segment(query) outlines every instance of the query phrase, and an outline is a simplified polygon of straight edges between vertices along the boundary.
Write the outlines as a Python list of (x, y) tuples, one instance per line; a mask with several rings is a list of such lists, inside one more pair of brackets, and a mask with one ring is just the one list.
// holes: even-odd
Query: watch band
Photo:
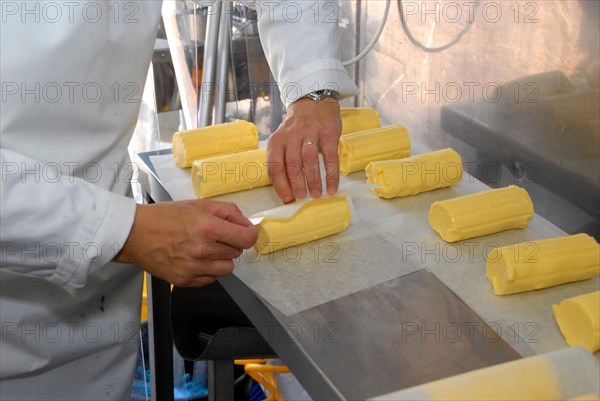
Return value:
[(316, 102), (320, 101), (327, 97), (331, 97), (335, 99), (335, 100), (339, 100), (339, 95), (336, 91), (328, 89), (323, 89), (321, 90), (313, 91), (307, 94), (299, 99), (298, 100), (306, 98), (310, 99)]

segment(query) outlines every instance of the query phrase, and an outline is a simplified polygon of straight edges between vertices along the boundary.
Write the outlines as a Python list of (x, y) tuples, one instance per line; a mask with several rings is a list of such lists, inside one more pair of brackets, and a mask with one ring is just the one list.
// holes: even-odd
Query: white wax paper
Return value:
[[(343, 194), (352, 197), (354, 219), (346, 231), (322, 240), (266, 255), (259, 255), (253, 250), (246, 251), (237, 261), (234, 274), (261, 297), (285, 315), (289, 316), (420, 269), (426, 269), (432, 272), (518, 351), (525, 355), (555, 350), (567, 346), (554, 320), (551, 306), (569, 297), (597, 290), (599, 286), (598, 278), (536, 291), (505, 296), (495, 296), (486, 278), (485, 258), (491, 247), (526, 241), (567, 235), (541, 216), (535, 214), (527, 228), (512, 230), (450, 244), (446, 243), (428, 226), (429, 206), (435, 201), (486, 190), (487, 186), (466, 173), (459, 185), (409, 197), (384, 200), (371, 193), (372, 184), (367, 185), (364, 172), (357, 172), (342, 178), (340, 187)], [(194, 197), (188, 171), (184, 171), (176, 166), (171, 155), (151, 157), (161, 180), (174, 199), (190, 199)], [(282, 205), (272, 186), (268, 186), (212, 198), (236, 203), (246, 216)], [(427, 150), (413, 141), (413, 155)]]

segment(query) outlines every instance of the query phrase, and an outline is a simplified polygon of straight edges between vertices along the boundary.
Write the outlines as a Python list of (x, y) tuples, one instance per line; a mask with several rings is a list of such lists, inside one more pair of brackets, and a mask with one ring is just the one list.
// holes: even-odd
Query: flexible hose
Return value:
[(348, 66), (353, 64), (357, 62), (366, 56), (374, 46), (378, 40), (383, 30), (386, 23), (390, 8), (391, 0), (386, 0), (386, 4), (383, 17), (378, 29), (376, 33), (370, 43), (357, 55), (353, 58), (349, 60), (342, 62), (343, 66)]

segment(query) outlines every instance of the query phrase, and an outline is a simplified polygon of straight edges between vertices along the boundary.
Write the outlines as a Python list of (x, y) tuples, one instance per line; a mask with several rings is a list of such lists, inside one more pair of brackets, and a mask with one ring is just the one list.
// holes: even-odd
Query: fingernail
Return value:
[(296, 199), (302, 199), (306, 197), (306, 192), (304, 191), (297, 191), (299, 192), (294, 192), (294, 195)]
[(284, 200), (284, 204), (289, 204), (295, 202), (295, 198), (291, 197), (292, 198), (286, 198), (286, 200)]
[(337, 192), (337, 188), (331, 186), (327, 188), (327, 191), (329, 195), (333, 195)]
[(310, 193), (312, 198), (319, 198), (322, 194), (322, 192), (321, 191), (317, 189), (314, 189), (310, 191)]

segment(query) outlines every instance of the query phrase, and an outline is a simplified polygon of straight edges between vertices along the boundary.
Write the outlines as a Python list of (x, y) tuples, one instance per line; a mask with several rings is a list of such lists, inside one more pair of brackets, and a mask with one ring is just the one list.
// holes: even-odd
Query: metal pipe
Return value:
[(214, 98), (215, 107), (214, 122), (216, 124), (225, 122), (227, 91), (228, 77), (229, 57), (231, 45), (230, 41), (231, 31), (231, 11), (233, 5), (231, 1), (223, 0), (221, 15), (218, 42), (218, 52), (216, 72), (216, 80), (217, 86)]
[[(362, 13), (362, 7), (361, 0), (356, 0), (356, 10), (355, 15), (356, 19), (355, 28), (355, 54), (359, 54), (361, 47), (361, 27), (362, 19), (361, 21)], [(361, 65), (365, 63), (360, 61), (354, 64), (354, 80), (357, 87), (361, 87), (360, 86)], [(354, 97), (354, 107), (359, 107), (359, 99), (363, 92), (361, 91), (358, 96)]]
[(216, 0), (209, 9), (207, 21), (205, 40), (203, 64), (202, 69), (202, 81), (200, 91), (198, 121), (198, 127), (203, 127), (212, 124), (212, 99), (214, 94), (217, 51), (221, 9), (221, 0)]

